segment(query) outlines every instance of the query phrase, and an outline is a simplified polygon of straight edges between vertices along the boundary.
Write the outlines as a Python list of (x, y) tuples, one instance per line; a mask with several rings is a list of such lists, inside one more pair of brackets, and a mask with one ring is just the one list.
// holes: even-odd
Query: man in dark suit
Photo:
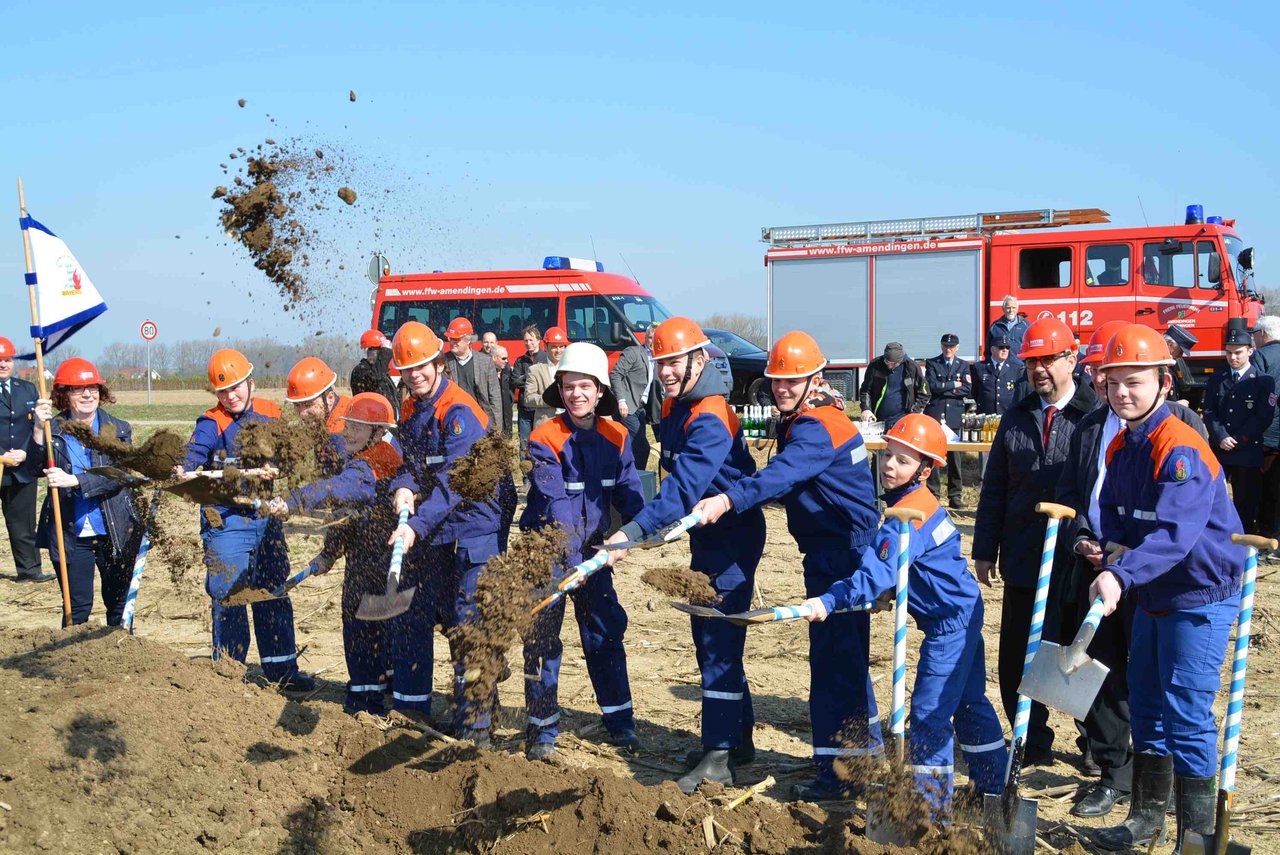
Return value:
[[(925, 382), (929, 398), (924, 412), (957, 433), (961, 430), (964, 411), (964, 399), (968, 397), (972, 388), (970, 364), (956, 355), (960, 341), (955, 333), (946, 333), (941, 340), (942, 354), (925, 361)], [(949, 506), (954, 509), (962, 507), (963, 480), (959, 453), (949, 452), (947, 456), (947, 470)], [(936, 497), (940, 494), (940, 467), (935, 467), (929, 476), (928, 485)]]
[(489, 352), (499, 376), (499, 388), (502, 410), (502, 428), (504, 437), (510, 437), (513, 424), (514, 390), (512, 383), (512, 367), (509, 360), (509, 354), (505, 346), (497, 345), (495, 341)]
[(37, 482), (21, 465), (26, 459), (26, 450), (32, 435), (32, 414), (38, 395), (35, 385), (15, 377), (15, 347), (9, 339), (0, 337), (0, 453), (5, 459), (0, 486), (0, 497), (18, 581), (50, 581), (54, 576), (43, 572), (35, 541)]
[(632, 451), (637, 468), (647, 468), (650, 448), (645, 426), (649, 424), (649, 404), (654, 378), (653, 364), (646, 346), (633, 344), (622, 351), (614, 367), (610, 372), (610, 385), (617, 399), (620, 418), (630, 434)]
[(1204, 420), (1210, 435), (1210, 444), (1223, 467), (1232, 488), (1232, 497), (1245, 532), (1252, 534), (1258, 531), (1258, 513), (1264, 452), (1263, 441), (1264, 433), (1271, 425), (1275, 407), (1275, 379), (1251, 363), (1254, 349), (1250, 333), (1241, 327), (1228, 330), (1224, 345), (1227, 365), (1212, 374), (1207, 385), (1204, 403)]
[(1030, 393), (1030, 389), (1025, 380), (1025, 369), (1022, 363), (1013, 356), (1007, 339), (998, 338), (989, 343), (990, 357), (972, 365), (972, 387), (978, 414), (1000, 414)]

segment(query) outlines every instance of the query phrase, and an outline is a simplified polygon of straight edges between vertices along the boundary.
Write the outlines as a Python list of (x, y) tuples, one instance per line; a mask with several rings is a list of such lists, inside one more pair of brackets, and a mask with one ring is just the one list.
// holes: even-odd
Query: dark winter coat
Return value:
[[(1272, 424), (1275, 407), (1275, 380), (1250, 363), (1239, 380), (1235, 380), (1231, 368), (1224, 366), (1211, 375), (1206, 390), (1203, 409), (1205, 423), (1209, 431), (1209, 443), (1214, 453), (1223, 464), (1258, 468), (1263, 464), (1263, 445), (1264, 433)], [(1234, 437), (1238, 444), (1230, 451), (1223, 450), (1219, 444), (1227, 437)]]
[[(859, 390), (860, 405), (864, 411), (869, 410), (880, 416), (879, 407), (885, 395), (886, 385), (891, 372), (882, 355), (871, 361), (864, 373), (864, 378)], [(920, 365), (909, 357), (903, 357), (903, 383), (902, 396), (904, 413), (922, 413), (929, 399), (925, 384), (924, 372)]]
[[(1263, 372), (1272, 377), (1276, 389), (1280, 391), (1280, 341), (1271, 341), (1256, 349), (1252, 358), (1253, 363)], [(1264, 432), (1263, 444), (1266, 449), (1273, 451), (1280, 451), (1280, 407), (1277, 408), (1270, 425)]]
[(350, 377), (350, 384), (353, 395), (365, 392), (373, 392), (383, 395), (391, 404), (395, 413), (399, 414), (400, 394), (388, 373), (392, 351), (388, 348), (379, 348), (376, 364), (371, 364), (365, 359), (359, 360), (352, 370)]

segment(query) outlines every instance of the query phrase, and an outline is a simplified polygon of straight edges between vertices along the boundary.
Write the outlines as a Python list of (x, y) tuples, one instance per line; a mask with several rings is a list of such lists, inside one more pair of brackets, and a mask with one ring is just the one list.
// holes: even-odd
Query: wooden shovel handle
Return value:
[(1252, 547), (1258, 550), (1268, 549), (1273, 550), (1278, 548), (1277, 540), (1256, 535), (1236, 534), (1231, 534), (1231, 540), (1233, 544)]
[(1036, 512), (1043, 514), (1056, 519), (1072, 519), (1076, 517), (1076, 512), (1073, 508), (1063, 505), (1051, 502), (1041, 502), (1036, 505)]
[(921, 510), (913, 508), (892, 507), (885, 510), (884, 516), (900, 521), (924, 521), (927, 517)]

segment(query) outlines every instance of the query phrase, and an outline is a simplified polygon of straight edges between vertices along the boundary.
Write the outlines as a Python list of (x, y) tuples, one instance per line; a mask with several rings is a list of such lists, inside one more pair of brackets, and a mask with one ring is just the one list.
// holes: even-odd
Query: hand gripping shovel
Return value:
[(1093, 603), (1072, 644), (1066, 647), (1047, 641), (1042, 641), (1033, 660), (1026, 668), (1018, 692), (1022, 695), (1068, 714), (1078, 721), (1083, 721), (1110, 671), (1109, 667), (1088, 657), (1087, 650), (1103, 616), (1103, 600), (1099, 597)]
[(1187, 831), (1181, 850), (1184, 855), (1250, 855), (1252, 847), (1230, 840), (1230, 823), (1236, 773), (1245, 681), (1251, 630), (1251, 622), (1256, 581), (1257, 553), (1259, 548), (1277, 549), (1277, 540), (1245, 535), (1232, 535), (1232, 542), (1248, 547), (1232, 667), (1232, 672), (1219, 779), (1219, 788), (1214, 833), (1208, 837), (1193, 831)]
[[(397, 537), (394, 543), (386, 585), (386, 591), (384, 595), (364, 594), (356, 612), (356, 618), (360, 620), (373, 621), (388, 620), (404, 613), (409, 607), (417, 587), (415, 586), (400, 592), (401, 567), (404, 555), (404, 547), (403, 538)], [(409, 514), (408, 508), (402, 508), (399, 513), (397, 528), (407, 525)]]
[[(894, 754), (891, 760), (896, 770), (900, 770), (904, 762), (905, 722), (905, 697), (906, 637), (910, 556), (910, 529), (912, 520), (922, 521), (926, 518), (922, 511), (911, 508), (889, 508), (885, 512), (886, 516), (897, 520), (899, 524), (898, 567), (894, 613), (895, 619), (891, 724), (891, 735), (894, 745)], [(867, 805), (866, 838), (882, 845), (907, 846), (914, 842), (915, 834), (894, 821), (887, 801), (885, 787), (876, 784), (868, 792)]]
[[(804, 605), (796, 606), (779, 606), (754, 610), (732, 614), (724, 614), (712, 609), (705, 609), (715, 614), (699, 614), (705, 617), (719, 617), (738, 625), (750, 626), (760, 624), (806, 619), (812, 615), (813, 609)], [(868, 611), (872, 611), (875, 606), (874, 602), (855, 605), (849, 608), (835, 610), (831, 615)], [(690, 606), (685, 609), (684, 604), (673, 603), (676, 607), (695, 615), (700, 613), (691, 610), (706, 608)]]
[(660, 530), (650, 537), (635, 541), (629, 541), (620, 543), (608, 544), (607, 548), (611, 550), (636, 549), (650, 549), (662, 546), (672, 542), (683, 535), (701, 521), (701, 514), (693, 512)]
[(121, 625), (131, 634), (133, 633), (133, 623), (137, 596), (145, 566), (146, 556), (150, 547), (150, 531), (151, 521), (155, 516), (162, 492), (157, 488), (154, 492), (147, 517), (143, 522), (143, 533), (135, 560), (132, 576), (126, 596)]
[(569, 592), (577, 588), (591, 575), (608, 564), (608, 551), (602, 549), (594, 557), (575, 566), (569, 574), (559, 583), (557, 590), (537, 604), (531, 611), (531, 615), (535, 615), (554, 604)]
[[(1005, 787), (1002, 795), (984, 794), (984, 822), (989, 842), (1000, 851), (1009, 855), (1034, 855), (1038, 800), (1019, 797), (1018, 785), (1029, 722), (1032, 699), (1020, 693), (1016, 709)], [(1024, 662), (1024, 677), (1039, 647), (1046, 611), (1050, 580), (1060, 520), (1074, 518), (1076, 512), (1071, 508), (1053, 503), (1042, 502), (1036, 505), (1036, 511), (1048, 516)]]
[(287, 580), (276, 588), (272, 589), (250, 587), (247, 581), (235, 584), (222, 601), (224, 605), (232, 606), (247, 605), (285, 597), (304, 580), (315, 573), (318, 569), (318, 564), (312, 562), (304, 569)]

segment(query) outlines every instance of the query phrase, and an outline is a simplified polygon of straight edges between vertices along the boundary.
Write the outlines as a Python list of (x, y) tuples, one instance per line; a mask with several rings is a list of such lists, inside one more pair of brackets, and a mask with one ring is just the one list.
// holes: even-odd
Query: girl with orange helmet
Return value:
[[(777, 453), (766, 467), (702, 501), (696, 507), (707, 526), (731, 514), (759, 513), (759, 507), (777, 499), (786, 507), (789, 530), (803, 555), (806, 596), (816, 597), (857, 569), (860, 552), (873, 541), (879, 517), (864, 438), (844, 411), (843, 401), (824, 383), (821, 374), (827, 363), (816, 341), (805, 332), (795, 331), (782, 335), (770, 350), (766, 371), (782, 419), (778, 431)], [(852, 797), (852, 793), (836, 774), (835, 759), (842, 756), (862, 756), (882, 751), (879, 722), (868, 669), (870, 623), (867, 612), (842, 614), (810, 627), (810, 709), (816, 781), (794, 787), (795, 797), (812, 801)]]
[[(933, 468), (946, 465), (947, 439), (938, 421), (921, 414), (908, 414), (886, 432), (887, 449), (879, 458), (886, 506), (919, 509), (926, 519), (911, 523), (908, 610), (926, 636), (921, 648), (910, 710), (910, 762), (919, 790), (940, 816), (947, 814), (953, 789), (953, 739), (958, 737), (971, 780), (979, 793), (1001, 794), (1007, 755), (1000, 722), (986, 694), (986, 666), (982, 634), (983, 603), (977, 583), (962, 552), (960, 534), (932, 492), (922, 487)], [(863, 549), (858, 570), (804, 604), (813, 609), (809, 621), (821, 622), (838, 610), (868, 603), (894, 590), (897, 578), (898, 522), (886, 521), (871, 544)]]
[[(106, 430), (128, 445), (132, 443), (132, 425), (103, 411), (101, 404), (116, 401), (92, 362), (76, 357), (61, 362), (55, 375), (51, 398), (38, 400), (33, 411), (33, 431), (24, 466), (34, 475), (42, 473), (51, 489), (59, 489), (72, 624), (86, 623), (93, 606), (95, 566), (101, 578), (102, 595), (108, 626), (120, 626), (133, 563), (143, 531), (128, 491), (120, 481), (90, 472), (91, 468), (113, 465), (109, 456), (86, 447), (66, 427), (73, 423), (99, 434)], [(46, 494), (37, 529), (37, 545), (47, 548), (52, 562), (59, 563), (50, 497)], [(47, 421), (51, 426), (55, 466), (47, 468), (44, 426)]]
[[(226, 655), (244, 663), (250, 639), (248, 606), (228, 606), (222, 602), (239, 582), (272, 590), (286, 581), (290, 567), (286, 543), (280, 521), (261, 517), (241, 506), (219, 504), (202, 507), (200, 519), (206, 569), (206, 588), (212, 599), (213, 659)], [(238, 350), (222, 349), (214, 353), (208, 364), (208, 378), (218, 403), (199, 417), (187, 446), (185, 462), (178, 470), (219, 469), (239, 458), (237, 436), (243, 425), (282, 417), (275, 402), (255, 397), (254, 365)], [(291, 600), (287, 597), (256, 603), (252, 606), (254, 632), (264, 675), (287, 690), (308, 691), (314, 689), (314, 679), (298, 671)]]

